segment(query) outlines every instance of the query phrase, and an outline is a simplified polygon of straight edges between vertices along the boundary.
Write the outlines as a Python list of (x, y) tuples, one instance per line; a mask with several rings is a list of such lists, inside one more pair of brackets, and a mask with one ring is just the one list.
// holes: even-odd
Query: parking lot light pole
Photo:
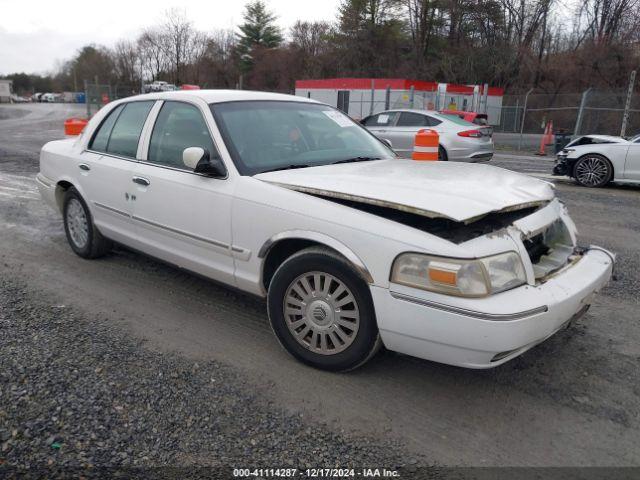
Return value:
[(527, 107), (528, 98), (530, 94), (533, 90), (533, 87), (526, 92), (525, 97), (523, 109), (523, 113), (521, 123), (520, 130), (520, 134), (518, 144), (518, 151), (520, 151), (522, 146), (523, 135), (523, 131), (525, 122)]

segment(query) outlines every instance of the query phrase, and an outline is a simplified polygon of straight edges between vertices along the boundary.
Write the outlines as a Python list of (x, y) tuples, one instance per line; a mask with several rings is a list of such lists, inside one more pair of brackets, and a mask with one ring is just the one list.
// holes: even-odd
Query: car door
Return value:
[(397, 117), (397, 112), (384, 112), (367, 117), (361, 121), (361, 124), (379, 138), (389, 140), (388, 136), (386, 135), (389, 130), (394, 124)]
[(226, 178), (217, 178), (195, 173), (183, 164), (182, 157), (184, 149), (191, 147), (201, 147), (208, 151), (212, 158), (219, 155), (207, 123), (213, 124), (211, 113), (195, 104), (181, 101), (164, 101), (153, 113), (146, 130), (148, 138), (144, 160), (138, 163), (129, 179), (128, 193), (133, 197), (133, 218), (146, 252), (177, 265), (228, 284), (234, 284), (234, 263), (231, 245), (231, 205), (233, 189), (232, 179)]
[(640, 138), (630, 145), (627, 152), (625, 162), (624, 173), (623, 177), (624, 179), (640, 181)]
[(153, 105), (153, 101), (135, 101), (121, 104), (115, 107), (102, 122), (89, 142), (78, 163), (80, 188), (91, 210), (96, 226), (106, 237), (130, 245), (135, 237), (135, 229), (131, 220), (131, 203), (126, 191), (129, 185), (138, 150), (140, 135), (147, 116)]
[(386, 136), (392, 142), (393, 148), (401, 157), (410, 158), (414, 147), (416, 134), (419, 130), (430, 127), (432, 123), (427, 115), (415, 112), (403, 112), (399, 112), (399, 117), (393, 127), (388, 129)]

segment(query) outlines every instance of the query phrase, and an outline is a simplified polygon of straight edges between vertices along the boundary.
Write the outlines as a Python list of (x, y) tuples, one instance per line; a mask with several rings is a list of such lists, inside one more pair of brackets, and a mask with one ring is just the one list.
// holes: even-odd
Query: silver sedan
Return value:
[(445, 160), (475, 162), (490, 160), (494, 153), (494, 147), (492, 139), (492, 128), (479, 126), (461, 119), (457, 116), (432, 111), (401, 109), (381, 112), (365, 118), (360, 122), (371, 132), (378, 137), (391, 143), (392, 147), (401, 157), (410, 158), (413, 151), (416, 133), (421, 129), (429, 128), (438, 132), (440, 136), (439, 143), (439, 160)]

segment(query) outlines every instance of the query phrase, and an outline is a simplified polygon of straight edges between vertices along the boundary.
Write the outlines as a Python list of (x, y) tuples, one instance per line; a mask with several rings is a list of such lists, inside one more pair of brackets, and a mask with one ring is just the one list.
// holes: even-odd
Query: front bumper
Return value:
[(567, 155), (562, 155), (558, 154), (556, 158), (555, 164), (552, 173), (556, 176), (572, 176), (573, 169), (573, 165), (576, 159), (569, 159)]
[(428, 360), (470, 368), (491, 368), (506, 362), (548, 338), (586, 310), (591, 303), (593, 295), (607, 283), (613, 271), (613, 254), (595, 248), (589, 250), (575, 263), (554, 275), (544, 283), (536, 286), (527, 285), (489, 297), (478, 299), (460, 298), (436, 294), (394, 284), (389, 289), (372, 286), (371, 290), (382, 340), (388, 349)]

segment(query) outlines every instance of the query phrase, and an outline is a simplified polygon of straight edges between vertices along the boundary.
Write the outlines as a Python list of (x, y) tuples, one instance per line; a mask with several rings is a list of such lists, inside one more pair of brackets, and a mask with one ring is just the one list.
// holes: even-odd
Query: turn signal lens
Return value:
[(439, 267), (432, 264), (429, 268), (428, 272), (429, 274), (429, 278), (432, 282), (454, 286), (457, 284), (457, 276), (456, 271), (451, 270), (441, 266)]

